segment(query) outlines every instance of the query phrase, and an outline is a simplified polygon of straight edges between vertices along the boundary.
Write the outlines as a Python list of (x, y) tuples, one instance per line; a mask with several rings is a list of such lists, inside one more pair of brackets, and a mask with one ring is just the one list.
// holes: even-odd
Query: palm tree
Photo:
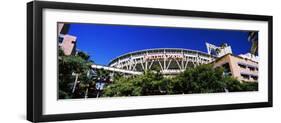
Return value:
[(248, 41), (250, 41), (252, 43), (250, 51), (250, 53), (254, 55), (258, 55), (258, 32), (249, 32), (248, 37)]

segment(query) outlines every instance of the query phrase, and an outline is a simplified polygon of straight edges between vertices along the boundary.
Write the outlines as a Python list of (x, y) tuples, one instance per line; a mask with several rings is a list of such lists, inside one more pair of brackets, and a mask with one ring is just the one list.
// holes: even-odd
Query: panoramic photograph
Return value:
[(144, 26), (128, 25), (99, 24), (91, 23), (70, 23), (58, 22), (57, 25), (58, 85), (57, 94), (57, 99), (76, 99), (99, 98), (121, 97), (142, 96), (165, 95), (222, 93), (249, 92), (258, 91), (259, 73), (258, 31), (248, 30), (231, 30), (177, 27)]

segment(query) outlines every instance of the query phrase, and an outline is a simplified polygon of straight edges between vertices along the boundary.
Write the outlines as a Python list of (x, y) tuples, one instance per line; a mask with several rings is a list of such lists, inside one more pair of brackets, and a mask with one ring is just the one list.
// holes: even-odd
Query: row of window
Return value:
[(247, 69), (247, 68), (251, 71), (258, 71), (258, 67), (257, 67), (250, 65), (238, 63), (238, 65), (240, 68)]
[(254, 80), (258, 80), (258, 76), (254, 75), (245, 74), (241, 73), (241, 77), (242, 75), (243, 79), (247, 79), (248, 80), (252, 78)]

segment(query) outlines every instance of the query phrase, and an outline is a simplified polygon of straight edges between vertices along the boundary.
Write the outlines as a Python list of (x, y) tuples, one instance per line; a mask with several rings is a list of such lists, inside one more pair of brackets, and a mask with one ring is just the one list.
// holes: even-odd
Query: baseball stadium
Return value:
[[(61, 73), (59, 79), (60, 84), (59, 91), (59, 99), (78, 98), (92, 98), (122, 96), (136, 96), (155, 95), (178, 94), (205, 93), (225, 92), (248, 91), (258, 91), (259, 72), (258, 41), (258, 32), (219, 30), (190, 29), (184, 28), (137, 27), (131, 26), (96, 25), (94, 24), (72, 24), (72, 30), (68, 33), (69, 24), (59, 23), (58, 45), (60, 57), (59, 62)], [(182, 85), (181, 83), (197, 83), (195, 87)], [(188, 79), (194, 77), (197, 79)]]
[(142, 72), (148, 70), (160, 70), (161, 73), (165, 75), (171, 75), (178, 74), (183, 71), (189, 67), (193, 67), (201, 64), (205, 64), (209, 63), (215, 59), (215, 57), (203, 52), (194, 50), (177, 48), (158, 48), (154, 49), (149, 49), (131, 52), (127, 53), (116, 58), (111, 61), (108, 66), (111, 67), (127, 70), (132, 71)]

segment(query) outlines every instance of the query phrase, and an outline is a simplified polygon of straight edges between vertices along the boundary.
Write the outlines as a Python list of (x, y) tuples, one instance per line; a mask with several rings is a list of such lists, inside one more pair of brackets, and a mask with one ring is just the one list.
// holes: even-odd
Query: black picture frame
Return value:
[[(198, 112), (203, 111), (225, 110), (234, 109), (256, 108), (263, 107), (273, 107), (272, 85), (273, 81), (272, 66), (273, 55), (272, 50), (273, 46), (272, 42), (273, 38), (273, 17), (271, 16), (258, 15), (238, 14), (227, 13), (207, 12), (196, 11), (174, 10), (164, 9), (148, 8), (132, 7), (118, 6), (100, 5), (86, 4), (74, 3), (52, 2), (39, 1), (35, 1), (27, 3), (27, 120), (34, 122), (57, 121), (69, 120), (90, 119), (96, 118), (117, 117), (129, 116), (144, 115), (166, 114), (173, 113)], [(264, 21), (268, 22), (268, 101), (264, 102), (250, 103), (233, 104), (215, 105), (200, 106), (178, 107), (168, 108), (146, 109), (133, 110), (111, 111), (102, 112), (80, 113), (67, 114), (47, 115), (43, 115), (43, 97), (42, 92), (43, 88), (42, 81), (42, 73), (43, 69), (42, 65), (42, 26), (42, 19), (43, 15), (42, 10), (46, 8), (54, 9), (77, 10), (96, 11), (107, 12), (130, 13), (161, 15), (193, 17), (216, 18), (228, 19), (247, 20), (251, 20)]]

